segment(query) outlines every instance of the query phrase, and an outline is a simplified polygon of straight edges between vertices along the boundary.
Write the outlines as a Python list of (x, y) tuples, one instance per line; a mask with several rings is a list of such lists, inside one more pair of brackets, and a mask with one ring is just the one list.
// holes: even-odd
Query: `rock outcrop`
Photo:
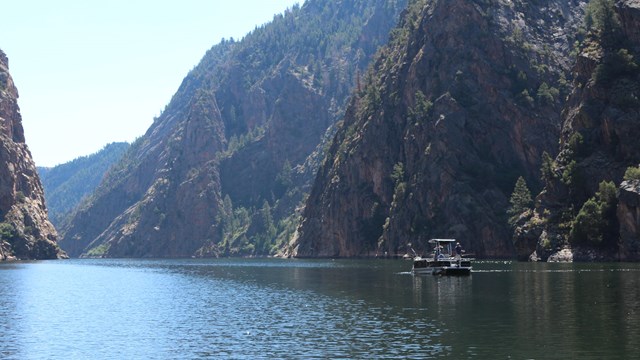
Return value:
[(619, 201), (617, 209), (617, 216), (620, 226), (620, 260), (625, 261), (636, 261), (640, 260), (640, 180), (625, 181), (620, 185)]
[(566, 79), (570, 65), (569, 54), (584, 3), (580, 1), (478, 1), (449, 0), (445, 1), (415, 1), (406, 13), (389, 46), (381, 52), (364, 86), (351, 103), (317, 178), (306, 206), (297, 239), (292, 243), (292, 255), (337, 257), (402, 255), (411, 247), (425, 252), (426, 240), (433, 237), (453, 237), (459, 239), (467, 251), (483, 257), (513, 257), (515, 252), (505, 214), (511, 192), (518, 176), (523, 176), (532, 188), (540, 187), (539, 172), (543, 153), (555, 154), (561, 123), (560, 110), (564, 103)]
[(42, 186), (25, 140), (20, 112), (17, 102), (18, 92), (9, 73), (8, 66), (8, 58), (4, 52), (0, 49), (0, 235), (0, 260), (31, 259), (52, 259), (65, 257), (65, 253), (60, 250), (57, 244), (57, 232), (48, 219)]
[[(558, 259), (567, 261), (586, 260), (629, 260), (638, 258), (637, 237), (635, 230), (634, 182), (623, 183), (619, 190), (618, 212), (601, 213), (598, 206), (594, 206), (598, 201), (600, 184), (607, 182), (616, 186), (621, 183), (626, 170), (640, 163), (640, 68), (640, 2), (635, 0), (612, 2), (596, 2), (602, 9), (594, 7), (593, 23), (580, 47), (574, 70), (573, 89), (563, 113), (564, 120), (559, 154), (548, 167), (544, 188), (537, 198), (534, 220), (528, 224), (540, 235), (535, 248), (530, 249), (533, 260)], [(583, 220), (590, 228), (577, 222), (575, 217), (582, 213)], [(557, 256), (558, 252), (572, 252), (573, 256)], [(521, 241), (522, 237), (516, 236), (515, 241)]]

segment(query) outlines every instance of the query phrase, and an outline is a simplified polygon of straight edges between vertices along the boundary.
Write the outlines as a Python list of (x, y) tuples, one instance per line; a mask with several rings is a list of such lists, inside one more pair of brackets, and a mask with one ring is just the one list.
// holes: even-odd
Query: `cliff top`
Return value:
[(8, 69), (8, 58), (4, 51), (1, 48), (0, 50), (0, 65), (2, 65), (2, 67)]

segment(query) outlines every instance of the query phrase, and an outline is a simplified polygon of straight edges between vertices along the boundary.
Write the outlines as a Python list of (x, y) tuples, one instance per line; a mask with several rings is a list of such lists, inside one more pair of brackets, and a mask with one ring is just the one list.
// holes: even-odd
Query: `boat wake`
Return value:
[(410, 271), (405, 271), (396, 273), (398, 275), (412, 275), (414, 274)]
[(631, 268), (627, 269), (617, 269), (611, 268), (613, 269), (482, 269), (478, 270), (474, 269), (472, 273), (506, 273), (510, 272), (519, 273), (570, 273), (593, 272), (640, 272), (640, 269)]

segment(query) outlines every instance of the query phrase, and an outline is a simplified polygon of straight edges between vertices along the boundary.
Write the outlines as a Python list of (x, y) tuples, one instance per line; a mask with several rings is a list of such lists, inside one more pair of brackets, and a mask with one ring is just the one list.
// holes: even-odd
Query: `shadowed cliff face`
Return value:
[(77, 210), (72, 219), (61, 231), (64, 237), (60, 244), (73, 256), (140, 257), (219, 256), (234, 255), (268, 255), (276, 248), (275, 239), (282, 219), (292, 217), (316, 169), (315, 163), (325, 133), (341, 114), (356, 77), (365, 68), (378, 46), (384, 42), (406, 1), (367, 0), (335, 1), (307, 0), (301, 8), (296, 7), (237, 42), (227, 40), (213, 47), (186, 78), (168, 106), (143, 137), (133, 144), (121, 162), (107, 177), (90, 199)]
[[(620, 185), (619, 202), (617, 212), (617, 218), (620, 225), (620, 240), (619, 259), (625, 261), (640, 260), (640, 184), (637, 180), (624, 182)], [(620, 13), (623, 31), (625, 35), (634, 45), (636, 64), (640, 65), (639, 61), (640, 57), (640, 1), (623, 1)], [(625, 122), (628, 126), (624, 127), (617, 132), (627, 135), (625, 145), (633, 148), (635, 145), (635, 160), (638, 161), (640, 157), (638, 145), (640, 122), (640, 103), (634, 113), (630, 113)], [(636, 99), (640, 99), (640, 84), (635, 88)], [(640, 83), (640, 74), (636, 78), (636, 84)]]
[(292, 164), (302, 164), (305, 160), (317, 147), (324, 133), (335, 119), (328, 110), (330, 106), (330, 99), (317, 88), (310, 86), (301, 69), (285, 61), (275, 70), (274, 75), (265, 79), (261, 84), (263, 95), (262, 100), (272, 106), (269, 116), (265, 121), (268, 125), (254, 143), (236, 152), (222, 161), (221, 165), (222, 185), (225, 193), (230, 195), (236, 205), (249, 206), (281, 194), (271, 194), (277, 186), (277, 177), (286, 161)]
[(410, 244), (419, 252), (423, 251), (429, 238), (458, 238), (468, 251), (484, 257), (513, 257), (514, 251), (505, 212), (511, 192), (518, 176), (526, 178), (531, 187), (539, 187), (539, 172), (542, 152), (555, 153), (560, 132), (560, 112), (566, 90), (562, 87), (570, 63), (568, 54), (573, 40), (571, 32), (575, 27), (584, 4), (579, 1), (537, 1), (535, 5), (522, 1), (452, 1), (418, 1), (411, 6), (390, 44), (378, 59), (366, 83), (351, 103), (312, 189), (294, 245), (293, 255), (339, 257), (405, 254)]
[[(592, 28), (582, 44), (574, 70), (575, 76), (573, 91), (563, 112), (564, 121), (561, 138), (561, 150), (554, 161), (552, 171), (546, 180), (544, 189), (538, 196), (536, 209), (532, 219), (516, 232), (515, 242), (534, 245), (524, 247), (523, 255), (531, 255), (532, 260), (563, 259), (558, 252), (572, 253), (571, 260), (636, 260), (640, 257), (638, 242), (637, 181), (622, 182), (627, 168), (640, 163), (640, 72), (640, 2), (636, 0), (617, 1), (611, 12), (611, 27)], [(595, 197), (603, 180), (619, 187), (617, 217), (614, 210), (611, 218), (604, 219), (612, 224), (607, 230), (593, 228), (586, 240), (576, 235), (579, 231), (571, 229), (575, 226), (575, 217), (587, 202)], [(603, 237), (595, 241), (593, 234), (604, 231)]]
[(56, 231), (48, 219), (42, 187), (33, 161), (25, 141), (19, 108), (17, 102), (18, 92), (8, 71), (8, 57), (0, 50), (0, 205), (0, 260), (23, 259), (52, 259), (66, 256), (56, 244), (57, 236)]

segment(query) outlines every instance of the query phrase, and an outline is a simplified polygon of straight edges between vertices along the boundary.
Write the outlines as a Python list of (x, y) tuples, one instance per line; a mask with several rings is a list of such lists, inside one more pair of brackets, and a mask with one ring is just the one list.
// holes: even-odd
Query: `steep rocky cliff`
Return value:
[[(514, 242), (534, 245), (523, 246), (522, 257), (528, 252), (533, 260), (632, 260), (640, 258), (638, 245), (637, 186), (635, 181), (622, 182), (628, 168), (637, 166), (640, 160), (640, 61), (640, 0), (613, 1), (593, 1), (587, 16), (587, 36), (580, 45), (578, 58), (574, 69), (575, 77), (572, 93), (563, 114), (564, 122), (561, 139), (561, 151), (552, 163), (546, 165), (545, 187), (538, 197), (535, 211), (530, 219), (516, 231)], [(617, 198), (614, 190), (620, 185)]]
[(406, 1), (365, 0), (335, 1), (307, 0), (302, 7), (297, 6), (238, 41), (225, 41), (213, 47), (186, 78), (166, 109), (154, 122), (146, 134), (133, 144), (124, 158), (110, 173), (90, 199), (78, 208), (69, 224), (62, 229), (63, 237), (61, 244), (72, 256), (123, 256), (128, 257), (268, 255), (284, 245), (296, 217), (296, 208), (302, 201), (316, 168), (323, 141), (331, 126), (341, 114), (359, 73), (363, 72), (376, 50), (387, 37)]
[(42, 187), (33, 161), (25, 141), (20, 112), (17, 102), (18, 92), (9, 73), (8, 66), (8, 59), (4, 52), (0, 49), (0, 211), (0, 261), (16, 259), (52, 259), (66, 256), (57, 246), (57, 235), (56, 231), (48, 219)]
[(297, 256), (378, 256), (403, 254), (411, 247), (422, 253), (430, 237), (453, 237), (460, 240), (468, 252), (487, 257), (512, 257), (515, 252), (505, 211), (517, 177), (523, 176), (531, 188), (540, 188), (539, 172), (543, 153), (555, 154), (561, 127), (560, 113), (566, 96), (575, 30), (580, 22), (585, 2), (568, 0), (514, 1), (425, 0), (412, 2), (388, 46), (383, 50), (352, 100), (315, 181), (291, 253)]
[(183, 91), (189, 95), (184, 98), (175, 98), (146, 134), (132, 145), (119, 164), (112, 168), (94, 194), (81, 205), (66, 228), (64, 237), (59, 244), (72, 256), (78, 256), (84, 253), (94, 256), (138, 257), (191, 256), (212, 233), (211, 225), (216, 215), (216, 205), (219, 201), (218, 176), (213, 154), (223, 149), (222, 125), (219, 119), (220, 115), (214, 96), (195, 87), (183, 86)]

